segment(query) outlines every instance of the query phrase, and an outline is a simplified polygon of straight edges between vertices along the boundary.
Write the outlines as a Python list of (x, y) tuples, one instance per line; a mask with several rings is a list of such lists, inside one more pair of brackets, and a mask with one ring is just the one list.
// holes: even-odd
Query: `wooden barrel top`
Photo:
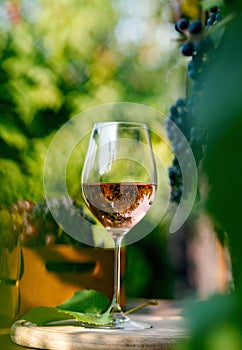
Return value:
[(70, 325), (46, 326), (38, 327), (21, 320), (14, 323), (11, 329), (11, 337), (12, 341), (19, 345), (39, 349), (60, 350), (121, 350), (129, 348), (136, 349), (156, 349), (167, 350), (171, 349), (181, 340), (187, 337), (187, 331), (184, 320), (180, 314), (175, 312), (164, 312), (160, 314), (156, 312), (152, 314), (147, 313), (134, 315), (129, 318), (148, 323), (153, 327), (148, 329), (131, 331), (121, 330), (96, 329), (86, 328)]

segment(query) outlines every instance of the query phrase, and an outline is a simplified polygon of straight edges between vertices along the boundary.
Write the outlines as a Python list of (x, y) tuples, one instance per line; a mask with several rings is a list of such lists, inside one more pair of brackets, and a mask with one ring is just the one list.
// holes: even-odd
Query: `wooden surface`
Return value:
[[(134, 314), (129, 317), (135, 320), (151, 323), (152, 328), (144, 330), (129, 331), (119, 330), (96, 330), (72, 326), (61, 326), (37, 327), (21, 321), (15, 322), (11, 330), (11, 337), (14, 342), (23, 346), (28, 346), (36, 349), (63, 350), (106, 350), (110, 349), (121, 350), (129, 348), (136, 349), (154, 349), (169, 350), (182, 339), (187, 337), (187, 331), (179, 309), (166, 302), (160, 302), (158, 307), (148, 307), (141, 313)], [(15, 350), (15, 348), (10, 349)]]

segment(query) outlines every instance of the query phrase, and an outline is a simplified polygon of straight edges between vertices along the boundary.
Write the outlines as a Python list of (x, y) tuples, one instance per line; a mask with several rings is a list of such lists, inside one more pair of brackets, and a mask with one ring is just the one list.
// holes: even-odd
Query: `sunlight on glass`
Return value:
[(102, 144), (101, 143), (100, 148), (99, 158), (98, 161), (100, 174), (102, 177), (102, 175), (110, 170), (112, 165), (113, 159), (115, 159), (116, 155), (116, 150), (114, 142), (113, 142), (116, 138), (116, 132), (117, 126), (114, 124), (110, 123), (109, 129), (102, 129), (101, 127), (102, 123), (97, 123), (98, 127), (98, 133), (100, 133), (100, 138), (106, 142)]

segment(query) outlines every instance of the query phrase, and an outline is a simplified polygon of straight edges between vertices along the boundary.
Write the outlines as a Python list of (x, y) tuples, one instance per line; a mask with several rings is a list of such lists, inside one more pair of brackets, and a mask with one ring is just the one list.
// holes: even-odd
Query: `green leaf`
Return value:
[(51, 307), (44, 307), (40, 306), (42, 307), (37, 307), (32, 309), (23, 316), (23, 319), (39, 326), (50, 323), (50, 322), (54, 322), (71, 319), (73, 318), (72, 316), (65, 313), (61, 313), (58, 309)]
[(218, 23), (211, 32), (210, 35), (211, 38), (213, 42), (215, 47), (217, 48), (220, 44), (222, 40), (225, 31), (225, 27), (222, 22), (222, 21)]
[(23, 316), (23, 319), (34, 324), (38, 326), (42, 326), (48, 324), (67, 320), (71, 320), (75, 319), (74, 322), (78, 321), (83, 324), (96, 325), (104, 325), (110, 323), (111, 319), (110, 312), (114, 304), (109, 305), (109, 299), (103, 294), (94, 290), (84, 290), (75, 293), (72, 297), (62, 304), (56, 307), (38, 307), (31, 310)]
[(96, 313), (97, 314), (91, 313), (81, 313), (67, 310), (61, 311), (61, 314), (65, 313), (74, 317), (76, 321), (79, 321), (84, 324), (95, 325), (105, 325), (109, 324), (111, 320), (110, 311), (111, 308), (110, 307), (107, 311), (102, 314)]
[(212, 295), (209, 299), (195, 302), (190, 302), (184, 310), (183, 315), (187, 320), (192, 333), (199, 333), (201, 334), (211, 328), (216, 324), (222, 320), (227, 319), (234, 311), (236, 306), (235, 302), (235, 298), (233, 294), (228, 294), (224, 295)]
[(109, 304), (109, 299), (103, 294), (94, 290), (83, 290), (75, 293), (72, 298), (69, 299), (62, 304), (56, 307), (61, 310), (63, 310), (74, 311), (80, 313), (100, 314), (106, 310), (108, 308)]

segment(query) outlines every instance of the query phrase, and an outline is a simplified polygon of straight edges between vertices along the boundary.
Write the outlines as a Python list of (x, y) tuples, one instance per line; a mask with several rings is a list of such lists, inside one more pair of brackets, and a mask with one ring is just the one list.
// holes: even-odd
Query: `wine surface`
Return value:
[(128, 232), (132, 227), (142, 219), (149, 209), (154, 200), (156, 189), (155, 185), (148, 183), (130, 183), (85, 183), (82, 185), (83, 195), (89, 209), (93, 214), (106, 229), (118, 229), (122, 228)]

